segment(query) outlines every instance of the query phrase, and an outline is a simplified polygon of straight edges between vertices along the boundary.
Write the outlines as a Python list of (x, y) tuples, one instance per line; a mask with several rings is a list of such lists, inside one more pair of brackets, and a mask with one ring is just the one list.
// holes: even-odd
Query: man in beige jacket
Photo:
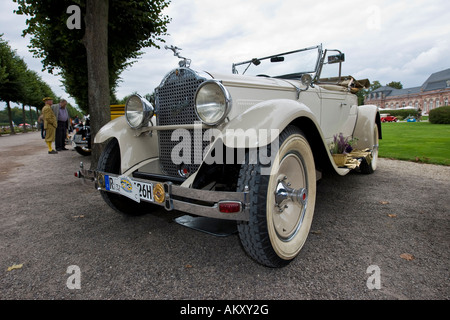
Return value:
[(57, 125), (57, 120), (55, 115), (52, 109), (53, 99), (49, 97), (47, 97), (42, 100), (45, 102), (45, 106), (43, 107), (42, 112), (44, 120), (44, 128), (46, 131), (45, 140), (47, 144), (49, 152), (47, 153), (52, 154), (57, 154), (58, 152), (53, 149), (51, 143), (55, 141), (55, 137)]

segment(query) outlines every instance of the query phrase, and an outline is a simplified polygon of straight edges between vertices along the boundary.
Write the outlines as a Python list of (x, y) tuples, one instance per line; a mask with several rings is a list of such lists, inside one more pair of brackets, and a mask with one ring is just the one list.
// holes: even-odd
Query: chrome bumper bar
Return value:
[[(124, 176), (91, 170), (86, 170), (81, 162), (79, 171), (75, 173), (75, 176), (84, 180), (93, 181), (97, 190), (119, 194), (138, 202), (143, 201), (162, 206), (168, 211), (175, 210), (200, 216), (219, 219), (249, 221), (249, 193), (248, 188), (243, 192), (213, 191), (187, 188), (176, 185), (171, 182), (160, 182), (132, 177)], [(142, 189), (146, 189), (144, 196), (138, 191)], [(132, 192), (132, 188), (139, 189)]]

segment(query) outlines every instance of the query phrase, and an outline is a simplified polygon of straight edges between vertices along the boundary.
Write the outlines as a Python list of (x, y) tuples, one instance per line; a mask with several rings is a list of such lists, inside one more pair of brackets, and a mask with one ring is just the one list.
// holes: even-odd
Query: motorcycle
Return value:
[(90, 122), (89, 115), (85, 117), (85, 122), (75, 125), (74, 128), (75, 133), (72, 139), (72, 145), (74, 148), (80, 155), (87, 156), (91, 155), (91, 141)]

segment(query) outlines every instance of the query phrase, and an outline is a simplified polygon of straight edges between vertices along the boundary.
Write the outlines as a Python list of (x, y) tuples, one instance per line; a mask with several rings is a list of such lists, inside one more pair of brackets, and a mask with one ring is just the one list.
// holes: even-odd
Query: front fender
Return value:
[(138, 135), (137, 132), (128, 125), (124, 116), (122, 116), (111, 121), (102, 127), (95, 136), (94, 143), (102, 143), (112, 138), (117, 139), (119, 144), (121, 156), (121, 173), (125, 172), (130, 168), (141, 162), (149, 159), (158, 157), (159, 153), (158, 148), (158, 142), (157, 135), (155, 134), (146, 133)]
[(258, 103), (227, 123), (220, 129), (222, 133), (222, 140), (226, 147), (231, 148), (252, 148), (263, 147), (273, 142), (286, 127), (295, 120), (302, 117), (308, 118), (319, 128), (318, 122), (315, 116), (310, 109), (304, 104), (297, 101), (285, 99), (278, 99)]

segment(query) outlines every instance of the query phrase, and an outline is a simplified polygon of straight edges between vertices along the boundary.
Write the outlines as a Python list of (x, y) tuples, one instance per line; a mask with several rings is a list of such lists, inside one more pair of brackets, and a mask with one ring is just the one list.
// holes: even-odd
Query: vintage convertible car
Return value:
[[(149, 212), (157, 205), (169, 210), (177, 210), (194, 216), (236, 221), (239, 238), (246, 252), (259, 263), (271, 267), (283, 267), (297, 256), (305, 242), (312, 222), (316, 198), (316, 181), (327, 171), (343, 176), (352, 170), (358, 170), (363, 173), (373, 173), (376, 169), (381, 126), (379, 114), (375, 105), (358, 106), (356, 92), (369, 84), (368, 80), (357, 81), (353, 77), (340, 75), (344, 54), (337, 50), (324, 50), (321, 45), (302, 49), (253, 59), (232, 65), (232, 74), (220, 74), (212, 72), (198, 72), (190, 67), (191, 61), (181, 56), (178, 47), (168, 47), (179, 59), (179, 65), (167, 74), (156, 89), (154, 105), (137, 95), (131, 96), (126, 104), (125, 116), (112, 120), (95, 135), (95, 143), (107, 143), (95, 171), (82, 168), (76, 176), (93, 180), (107, 204), (125, 214)], [(352, 165), (336, 165), (329, 147), (337, 134), (357, 141), (353, 147), (359, 152), (348, 155)]]
[(398, 118), (389, 114), (382, 114), (380, 115), (381, 121), (382, 122), (397, 122), (399, 121)]

